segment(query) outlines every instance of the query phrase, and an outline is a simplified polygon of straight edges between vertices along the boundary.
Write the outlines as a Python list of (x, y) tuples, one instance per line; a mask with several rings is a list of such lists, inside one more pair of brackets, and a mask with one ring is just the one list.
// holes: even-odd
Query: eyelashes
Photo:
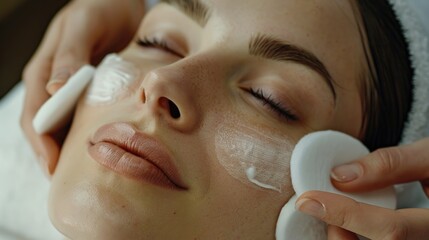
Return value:
[(290, 109), (286, 107), (281, 103), (275, 100), (271, 95), (267, 95), (262, 89), (256, 89), (250, 88), (248, 91), (249, 93), (261, 102), (263, 106), (265, 106), (279, 115), (279, 117), (287, 120), (288, 121), (296, 121), (299, 119), (298, 118)]
[[(293, 111), (286, 107), (280, 102), (275, 100), (271, 95), (267, 95), (262, 89), (255, 89), (251, 88), (245, 91), (249, 92), (254, 98), (260, 101), (263, 106), (276, 113), (281, 119), (285, 119), (288, 121), (297, 121), (298, 117), (293, 113)], [(137, 42), (138, 45), (145, 48), (156, 48), (167, 52), (181, 58), (185, 57), (178, 53), (168, 45), (167, 41), (161, 39), (144, 37), (138, 39)]]
[(164, 49), (170, 49), (167, 44), (166, 41), (157, 39), (156, 38), (150, 39), (147, 37), (142, 37), (144, 38), (140, 38), (137, 40), (137, 44), (144, 47), (158, 47)]
[(138, 45), (145, 48), (157, 48), (165, 51), (169, 53), (179, 57), (182, 58), (184, 57), (173, 49), (168, 45), (167, 41), (161, 39), (144, 37), (138, 39), (137, 42)]

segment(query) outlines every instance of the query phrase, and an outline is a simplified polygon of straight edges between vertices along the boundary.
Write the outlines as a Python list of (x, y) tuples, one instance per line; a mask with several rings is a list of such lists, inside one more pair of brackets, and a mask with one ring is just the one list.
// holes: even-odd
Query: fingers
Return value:
[(58, 139), (53, 135), (45, 135), (41, 136), (36, 133), (33, 128), (32, 122), (37, 112), (46, 100), (59, 89), (78, 68), (89, 61), (90, 50), (97, 35), (93, 35), (93, 38), (89, 37), (92, 34), (97, 33), (93, 28), (96, 23), (90, 24), (87, 18), (93, 15), (87, 12), (78, 11), (73, 9), (73, 15), (69, 14), (72, 9), (70, 4), (58, 14), (51, 23), (41, 44), (34, 56), (24, 70), (23, 78), (26, 86), (26, 94), (23, 111), (21, 117), (21, 126), (39, 160), (42, 167), (46, 173), (52, 174), (56, 166), (58, 160), (60, 147), (62, 139)]
[(132, 18), (129, 13), (134, 9), (120, 1), (71, 1), (55, 18), (49, 28), (41, 45), (32, 59), (25, 69), (23, 77), (26, 88), (26, 94), (23, 111), (21, 118), (21, 125), (35, 152), (41, 160), (42, 166), (48, 168), (47, 172), (53, 173), (58, 160), (59, 150), (65, 135), (66, 127), (59, 132), (41, 136), (35, 133), (32, 124), (33, 118), (43, 103), (61, 87), (65, 84), (69, 77), (83, 65), (93, 59), (97, 59), (109, 52), (116, 49), (115, 46), (121, 46), (119, 39), (130, 40), (134, 32), (130, 30), (126, 35), (122, 30), (135, 28), (130, 27), (138, 24), (130, 21), (139, 22), (137, 15), (142, 15), (144, 11), (138, 11), (136, 17)]
[(39, 159), (40, 164), (47, 175), (53, 172), (58, 156), (58, 145), (53, 138), (46, 136), (40, 136), (34, 131), (32, 123), (34, 117), (41, 105), (49, 98), (49, 94), (45, 90), (45, 86), (50, 74), (51, 70), (52, 55), (53, 55), (61, 35), (61, 19), (56, 18), (49, 27), (49, 29), (36, 53), (24, 69), (23, 77), (26, 89), (26, 94), (20, 122), (24, 133), (30, 142), (34, 151)]
[[(342, 196), (330, 193), (316, 191), (312, 191), (303, 194), (297, 201), (296, 205), (297, 209), (305, 213), (320, 219), (328, 224), (336, 226), (371, 239), (424, 239), (425, 236), (429, 236), (429, 210), (425, 209), (414, 209), (400, 210), (396, 211), (359, 203), (349, 198)], [(348, 237), (352, 237), (344, 232), (337, 232), (334, 234), (344, 234)], [(336, 230), (330, 229), (331, 233)]]
[[(37, 112), (43, 104), (50, 96), (45, 87), (53, 69), (54, 56), (58, 50), (63, 37), (64, 17), (66, 13), (63, 9), (55, 18), (50, 25), (44, 38), (40, 46), (29, 63), (27, 65), (24, 70), (23, 77), (26, 89), (26, 93), (23, 110), (21, 117), (21, 124), (23, 131), (30, 143), (34, 151), (45, 174), (49, 176), (54, 172), (59, 156), (61, 139), (57, 139), (54, 135), (38, 135), (33, 128), (32, 122)], [(49, 92), (52, 94), (57, 90)]]
[(327, 233), (328, 233), (328, 240), (358, 240), (358, 237), (353, 233), (349, 231), (343, 229), (336, 226), (329, 225)]
[(429, 177), (429, 138), (412, 144), (405, 146), (387, 148), (378, 150), (352, 163), (340, 166), (333, 169), (331, 175), (334, 185), (339, 189), (343, 191), (368, 191), (385, 187), (395, 184), (416, 181), (422, 181), (426, 183), (426, 191)]
[(81, 8), (77, 10), (73, 10), (73, 14), (66, 15), (63, 26), (62, 27), (67, 30), (63, 32), (53, 58), (53, 63), (49, 81), (46, 87), (46, 89), (51, 95), (64, 85), (69, 78), (82, 66), (90, 61), (90, 58), (95, 41), (99, 38), (97, 27), (95, 27), (96, 23), (94, 19), (89, 19), (92, 15), (89, 11), (92, 9)]
[(51, 137), (46, 135), (42, 136), (39, 135), (34, 131), (32, 123), (34, 117), (41, 105), (48, 99), (49, 95), (45, 90), (45, 85), (43, 80), (47, 77), (50, 70), (50, 65), (49, 60), (37, 59), (37, 61), (30, 67), (26, 71), (25, 85), (26, 89), (26, 93), (23, 110), (21, 117), (21, 124), (23, 131), (29, 140), (38, 158), (45, 173), (52, 173), (57, 161), (59, 152), (59, 147), (55, 140)]

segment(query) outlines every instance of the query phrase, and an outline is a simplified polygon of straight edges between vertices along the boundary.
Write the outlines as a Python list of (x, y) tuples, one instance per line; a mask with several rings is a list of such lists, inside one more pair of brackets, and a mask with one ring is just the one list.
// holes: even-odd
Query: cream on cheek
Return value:
[(88, 89), (85, 99), (85, 103), (92, 106), (98, 106), (109, 105), (114, 103), (130, 94), (132, 84), (139, 78), (139, 72), (133, 63), (125, 61), (119, 56), (115, 54), (109, 54), (98, 67), (93, 80)]
[(290, 179), (289, 164), (293, 147), (292, 141), (285, 136), (237, 124), (240, 121), (235, 121), (234, 124), (228, 124), (220, 126), (217, 130), (217, 134), (215, 138), (217, 159), (230, 175), (245, 184), (282, 193), (292, 191)]

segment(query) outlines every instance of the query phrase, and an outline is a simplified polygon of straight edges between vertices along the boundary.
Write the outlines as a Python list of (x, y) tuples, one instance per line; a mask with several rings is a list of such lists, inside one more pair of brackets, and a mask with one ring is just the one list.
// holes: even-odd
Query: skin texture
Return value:
[[(211, 16), (203, 27), (174, 6), (161, 4), (148, 13), (135, 38), (154, 37), (165, 40), (174, 52), (154, 47), (142, 47), (133, 42), (120, 54), (124, 59), (134, 63), (143, 73), (128, 97), (112, 105), (94, 108), (81, 102), (61, 153), (60, 160), (52, 180), (49, 208), (51, 218), (55, 226), (71, 239), (273, 239), (278, 212), (293, 194), (288, 191), (282, 193), (250, 187), (231, 177), (219, 163), (215, 153), (215, 129), (223, 124), (234, 125), (228, 119), (241, 119), (241, 125), (268, 133), (280, 133), (295, 141), (310, 131), (333, 129), (359, 137), (362, 123), (361, 102), (359, 87), (364, 57), (352, 4), (328, 0), (312, 1), (273, 0), (268, 3), (259, 0), (206, 1)], [(89, 138), (102, 126), (114, 122), (129, 122), (166, 145), (188, 189), (181, 191), (168, 190), (145, 182), (138, 182), (107, 170), (92, 159), (87, 150)], [(267, 34), (282, 41), (294, 44), (313, 53), (325, 65), (335, 82), (336, 100), (320, 74), (307, 66), (294, 62), (280, 62), (249, 55), (249, 40), (260, 33)], [(259, 89), (297, 115), (295, 120), (284, 118), (249, 92), (250, 88)], [(166, 98), (175, 103), (181, 114), (180, 119), (173, 118), (165, 102)]]

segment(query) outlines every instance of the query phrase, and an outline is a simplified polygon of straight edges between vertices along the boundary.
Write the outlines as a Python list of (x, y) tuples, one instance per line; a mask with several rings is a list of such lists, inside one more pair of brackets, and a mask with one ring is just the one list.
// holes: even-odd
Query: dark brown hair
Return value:
[(369, 72), (363, 76), (364, 80), (361, 89), (361, 96), (363, 96), (363, 107), (364, 123), (361, 132), (364, 144), (371, 150), (388, 146), (396, 145), (400, 141), (404, 127), (411, 106), (412, 96), (412, 79), (413, 71), (410, 60), (407, 41), (406, 42), (400, 22), (397, 19), (392, 7), (387, 0), (356, 0), (361, 15), (363, 26), (361, 26), (363, 43), (365, 44), (366, 54)]

